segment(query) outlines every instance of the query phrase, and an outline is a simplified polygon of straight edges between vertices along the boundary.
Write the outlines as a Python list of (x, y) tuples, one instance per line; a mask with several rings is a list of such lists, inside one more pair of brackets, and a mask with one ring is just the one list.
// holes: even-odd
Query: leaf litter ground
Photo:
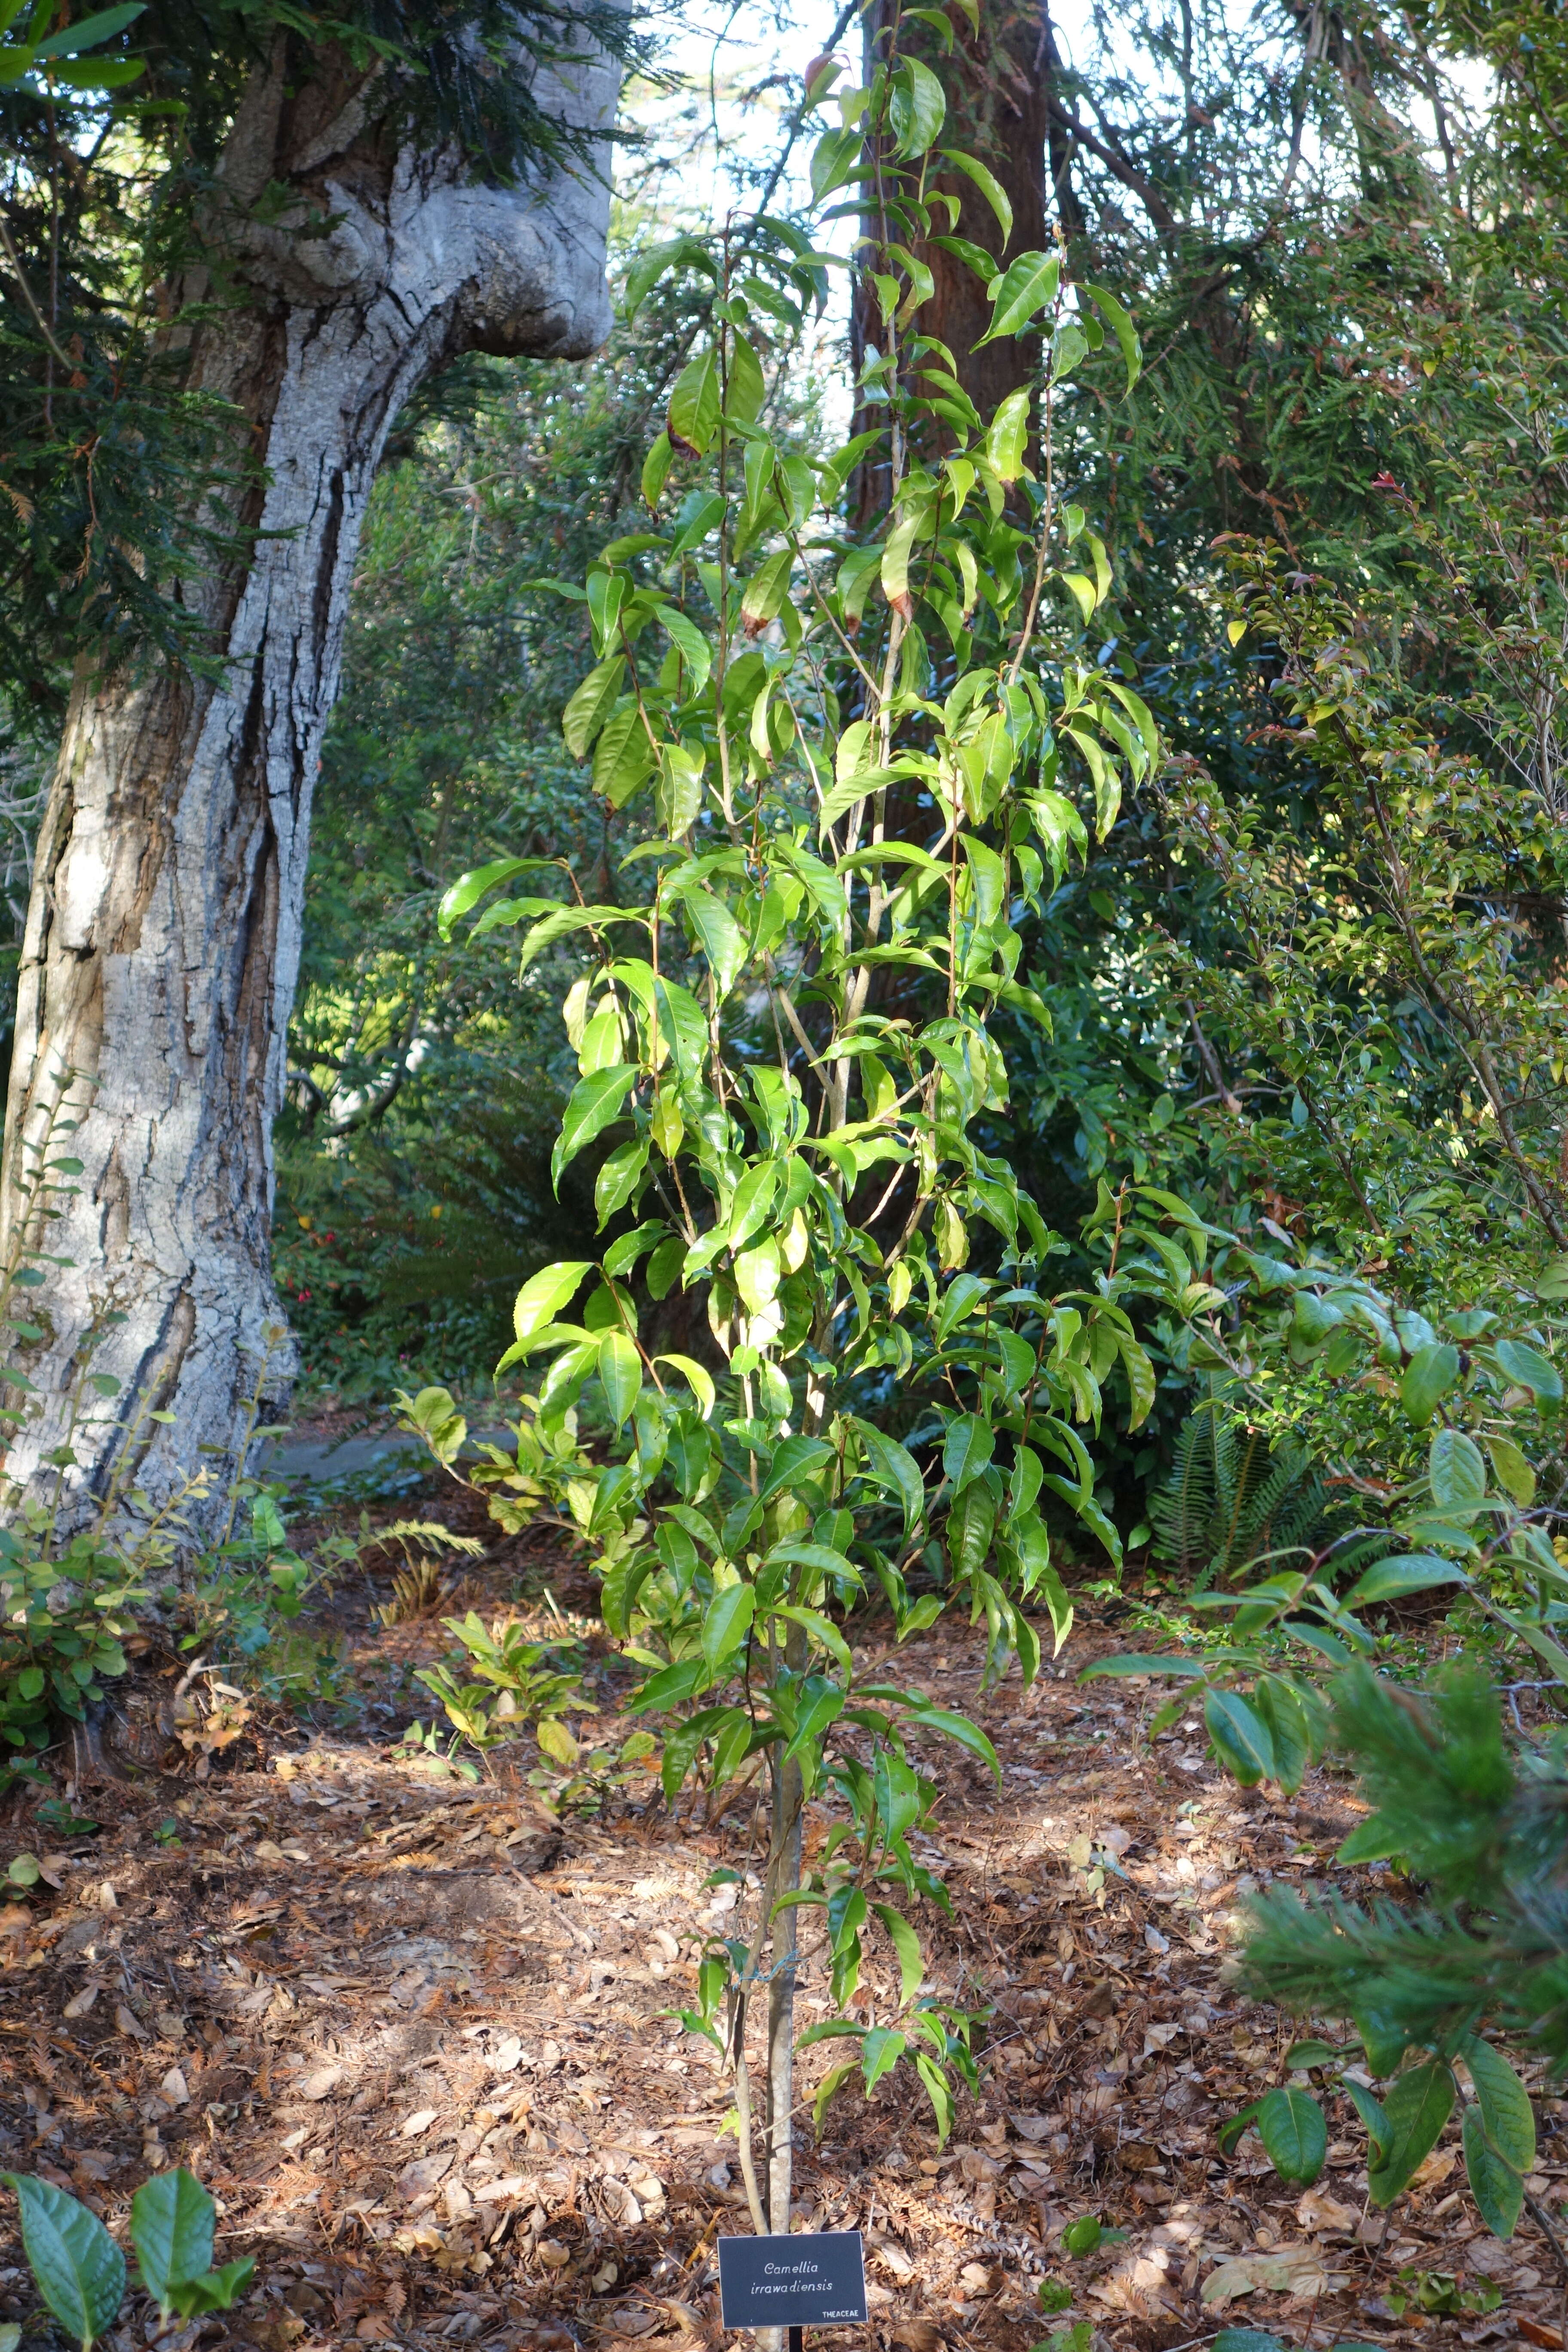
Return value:
[[(382, 1627), (392, 1556), (332, 1602), (353, 1683), (330, 1729), (264, 1722), (209, 1686), (205, 1724), (187, 1700), (186, 1663), (147, 1654), (75, 1799), (99, 1830), (70, 1839), (12, 1801), (5, 1846), (46, 1857), (36, 1902), (7, 1906), (0, 1945), (0, 2158), (72, 2189), (122, 2234), (132, 2192), (151, 2168), (184, 2163), (218, 2200), (218, 2261), (255, 2253), (258, 2285), (247, 2305), (163, 2340), (177, 2352), (312, 2352), (325, 2344), (514, 2345), (549, 2352), (687, 2352), (720, 2343), (714, 2240), (749, 2226), (714, 2061), (669, 2018), (736, 1889), (704, 1889), (711, 1871), (756, 1862), (751, 1795), (717, 1819), (686, 1800), (673, 1819), (648, 1780), (613, 1794), (599, 1817), (553, 1816), (507, 1752), (471, 1787), (393, 1745), (423, 1696), (409, 1676), (447, 1645), (437, 1618)], [(1123, 1610), (1081, 1622), (1054, 1675), (981, 1692), (979, 1641), (946, 1625), (907, 1645), (900, 1672), (986, 1725), (1004, 1764), (1003, 1787), (950, 1748), (942, 1763), (949, 1791), (926, 1854), (950, 1883), (955, 1916), (920, 1919), (939, 1988), (994, 2006), (982, 2087), (939, 2150), (928, 2109), (899, 2075), (831, 2106), (820, 2146), (800, 2131), (796, 2226), (865, 2231), (871, 2312), (875, 2352), (1020, 2352), (1081, 2320), (1097, 2352), (1175, 2352), (1239, 2325), (1325, 2351), (1335, 2343), (1560, 2346), (1557, 2264), (1533, 2218), (1506, 2247), (1480, 2229), (1450, 2128), (1387, 2229), (1365, 2216), (1364, 2143), (1343, 2114), (1316, 2187), (1287, 2189), (1249, 2137), (1222, 2160), (1218, 2125), (1275, 2081), (1298, 2029), (1230, 1987), (1237, 1906), (1251, 1885), (1319, 1874), (1359, 1813), (1346, 1782), (1317, 1773), (1293, 1801), (1237, 1790), (1183, 1727), (1151, 1748), (1142, 1731), (1161, 1687), (1073, 1679), (1096, 1654), (1131, 1645)], [(593, 1601), (525, 1538), (497, 1548), (462, 1605), (552, 1579), (561, 1608)], [(45, 2339), (13, 2231), (0, 2252), (0, 2314)], [(1555, 2210), (1568, 2189), (1555, 2096), (1544, 2096), (1537, 2205)], [(1083, 2259), (1062, 2253), (1063, 2226), (1089, 2213), (1126, 2235)], [(591, 1694), (608, 1711), (616, 1672), (583, 1616)], [(802, 2022), (824, 2011), (826, 1977), (806, 1930)], [(1454, 2279), (1468, 2308), (1428, 2315), (1413, 2287)], [(868, 1967), (863, 1999), (887, 2004), (896, 1972), (889, 1952)], [(153, 2338), (132, 2305), (114, 2352)], [(1071, 2300), (1042, 2317), (1042, 2280)], [(805, 2063), (808, 2096), (831, 2046)], [(831, 1816), (814, 1809), (807, 1852)]]

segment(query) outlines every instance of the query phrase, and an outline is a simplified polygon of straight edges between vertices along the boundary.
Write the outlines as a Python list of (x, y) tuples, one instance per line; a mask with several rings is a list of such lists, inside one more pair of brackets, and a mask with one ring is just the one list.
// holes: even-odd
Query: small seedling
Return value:
[(1125, 2243), (1128, 2233), (1124, 2231), (1108, 2228), (1098, 2216), (1085, 2215), (1064, 2227), (1061, 2240), (1063, 2250), (1069, 2256), (1080, 2258), (1091, 2255), (1102, 2247)]
[(1398, 2286), (1387, 2295), (1388, 2306), (1397, 2319), (1409, 2309), (1435, 2316), (1485, 2315), (1496, 2309), (1501, 2301), (1501, 2291), (1495, 2281), (1484, 2278), (1462, 2288), (1455, 2275), (1407, 2266), (1398, 2273)]
[(175, 1819), (171, 1817), (161, 1822), (153, 1833), (155, 1843), (165, 1848), (178, 1846), (181, 1843), (181, 1823)]
[[(85, 2351), (114, 2324), (128, 2280), (124, 2256), (100, 2220), (79, 2201), (40, 2178), (5, 2173), (0, 2178), (18, 2200), (24, 2251), (45, 2306)], [(248, 2288), (255, 2273), (250, 2256), (215, 2271), (211, 2268), (216, 2208), (209, 2194), (189, 2171), (181, 2168), (153, 2176), (132, 2199), (130, 2229), (139, 2267), (138, 2282), (155, 2300), (164, 2322), (230, 2308)]]
[(1092, 2337), (1092, 2324), (1086, 2319), (1079, 2319), (1066, 2328), (1053, 2332), (1049, 2336), (1031, 2348), (1031, 2352), (1089, 2352)]
[(71, 1806), (61, 1799), (50, 1797), (37, 1805), (34, 1818), (40, 1826), (59, 1836), (72, 1838), (98, 1833), (100, 1826), (95, 1820), (77, 1815)]
[(1055, 2279), (1044, 2279), (1039, 2284), (1037, 2295), (1039, 2309), (1048, 2315), (1054, 2315), (1069, 2308), (1074, 2299), (1073, 2290), (1064, 2282)]
[[(1295, 2352), (1291, 2342), (1266, 2330), (1245, 2327), (1233, 2327), (1221, 2330), (1212, 2341), (1207, 2352)], [(1377, 2352), (1377, 2347), (1360, 2341), (1338, 2340), (1326, 2347), (1326, 2352)]]

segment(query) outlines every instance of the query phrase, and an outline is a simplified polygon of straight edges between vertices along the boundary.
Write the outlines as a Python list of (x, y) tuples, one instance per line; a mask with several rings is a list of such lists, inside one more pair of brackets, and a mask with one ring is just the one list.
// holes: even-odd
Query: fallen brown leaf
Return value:
[(1239, 2296), (1258, 2290), (1282, 2292), (1298, 2300), (1318, 2295), (1339, 2283), (1327, 2273), (1321, 2251), (1310, 2247), (1291, 2247), (1240, 2257), (1220, 2263), (1204, 2283), (1200, 2299), (1205, 2308), (1215, 2309)]
[(941, 2330), (930, 2320), (915, 2315), (900, 2317), (891, 2323), (889, 2330), (891, 2343), (895, 2346), (905, 2347), (905, 2352), (943, 2352), (944, 2339)]

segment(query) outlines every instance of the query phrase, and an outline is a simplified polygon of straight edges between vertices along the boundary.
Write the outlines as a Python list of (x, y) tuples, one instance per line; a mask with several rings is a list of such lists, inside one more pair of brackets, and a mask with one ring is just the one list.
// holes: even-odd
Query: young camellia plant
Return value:
[[(1088, 839), (1081, 799), (1102, 834), (1158, 751), (1149, 711), (1085, 637), (1111, 582), (1106, 550), (1059, 480), (1053, 411), (1075, 370), (1137, 373), (1133, 330), (1110, 293), (1069, 283), (1057, 254), (964, 255), (989, 282), (995, 336), (1038, 339), (1038, 382), (982, 418), (960, 385), (960, 360), (921, 327), (931, 278), (910, 247), (955, 225), (954, 173), (979, 186), (1010, 235), (1006, 198), (979, 162), (941, 147), (943, 97), (928, 68), (900, 58), (896, 32), (868, 87), (843, 96), (812, 167), (818, 203), (874, 176), (876, 234), (856, 263), (883, 324), (859, 393), (881, 421), (820, 460), (784, 448), (767, 426), (760, 334), (802, 328), (830, 264), (794, 225), (759, 217), (739, 240), (678, 239), (633, 272), (633, 309), (664, 271), (697, 271), (711, 284), (707, 331), (678, 382), (642, 478), (651, 527), (607, 546), (573, 597), (583, 605), (599, 659), (566, 709), (564, 733), (620, 821), (626, 903), (492, 895), (548, 861), (507, 857), (461, 878), (443, 903), (444, 930), (485, 904), (469, 937), (523, 923), (522, 972), (570, 939), (576, 957), (563, 1013), (581, 1069), (554, 1150), (555, 1173), (592, 1149), (605, 1255), (540, 1272), (517, 1297), (512, 1364), (541, 1368), (520, 1415), (516, 1460), (491, 1445), (474, 1473), (502, 1517), (547, 1490), (597, 1553), (606, 1624), (647, 1675), (632, 1706), (661, 1727), (663, 1787), (764, 1783), (771, 1823), (750, 1927), (710, 1944), (686, 2020), (732, 2068), (740, 2160), (756, 2229), (788, 2230), (795, 2049), (831, 2038), (842, 2053), (815, 2098), (912, 2063), (946, 2134), (956, 2077), (973, 2080), (970, 2014), (930, 1988), (910, 1906), (947, 1899), (913, 1844), (937, 1798), (936, 1760), (953, 1741), (996, 1770), (984, 1731), (900, 1679), (897, 1646), (956, 1605), (987, 1626), (990, 1672), (1037, 1670), (1041, 1612), (1058, 1648), (1072, 1622), (1043, 1506), (1119, 1557), (1087, 1447), (1108, 1405), (1136, 1426), (1155, 1391), (1129, 1299), (1190, 1305), (1158, 1260), (1060, 1296), (1042, 1286), (1054, 1236), (981, 1129), (1008, 1087), (992, 1013), (1048, 1018), (1019, 970), (1021, 910), (1040, 906)], [(832, 2013), (795, 2041), (794, 2009), (801, 1910), (819, 1916)], [(676, 1286), (707, 1307), (706, 1362), (649, 1338)], [(449, 1394), (430, 1389), (404, 1407), (449, 1466), (466, 1433)], [(566, 1442), (590, 1382), (616, 1436), (605, 1462)], [(866, 1601), (886, 1609), (889, 1638), (858, 1657), (840, 1619)], [(762, 2166), (753, 2152), (752, 2016), (766, 2009)], [(805, 1872), (803, 1809), (815, 1801), (827, 1826)]]
[[(87, 2351), (118, 2316), (128, 2282), (125, 2256), (97, 2216), (69, 2194), (36, 2176), (0, 2175), (18, 2200), (24, 2250), (41, 2298), (60, 2326)], [(156, 2175), (142, 2184), (132, 2198), (130, 2231), (137, 2260), (140, 2284), (154, 2298), (163, 2322), (231, 2308), (247, 2291), (254, 2276), (255, 2262), (248, 2257), (212, 2270), (216, 2209), (211, 2196), (191, 2173), (180, 2168)]]

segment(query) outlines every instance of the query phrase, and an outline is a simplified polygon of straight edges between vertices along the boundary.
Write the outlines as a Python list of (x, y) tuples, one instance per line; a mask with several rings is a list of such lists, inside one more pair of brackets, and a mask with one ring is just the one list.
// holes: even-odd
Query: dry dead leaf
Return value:
[(661, 2309), (675, 2321), (686, 2333), (699, 2335), (705, 2333), (706, 2322), (702, 2314), (690, 2303), (676, 2299), (661, 2297), (659, 2301)]
[(303, 2099), (312, 2103), (321, 2101), (331, 2094), (343, 2079), (345, 2069), (340, 2065), (329, 2065), (312, 2072), (298, 2087), (298, 2095)]
[(253, 1860), (268, 1864), (281, 1864), (287, 1858), (281, 1847), (270, 1839), (262, 1839), (252, 1850)]
[(569, 2249), (555, 2241), (546, 2239), (541, 2241), (536, 2250), (539, 2258), (549, 2267), (554, 2269), (563, 2268), (569, 2263), (571, 2257)]
[(426, 2130), (437, 2118), (438, 2111), (426, 2108), (416, 2111), (406, 2117), (400, 2126), (400, 2137), (406, 2138), (415, 2137)]
[(893, 2346), (904, 2347), (904, 2352), (943, 2352), (944, 2338), (940, 2329), (930, 2320), (917, 2316), (906, 2316), (893, 2322), (889, 2330)]
[(184, 2073), (176, 2065), (169, 2070), (159, 2084), (159, 2095), (173, 2106), (178, 2106), (188, 2103), (190, 2095)]
[(397, 2185), (410, 2198), (436, 2189), (451, 2167), (454, 2158), (450, 2151), (416, 2158), (405, 2166), (397, 2177)]
[(1096, 2300), (1144, 2319), (1153, 2318), (1171, 2301), (1170, 2250), (1152, 2244), (1146, 2252), (1123, 2253), (1108, 2275), (1090, 2285), (1088, 2292)]
[(1256, 2291), (1284, 2292), (1294, 2299), (1309, 2298), (1323, 2293), (1340, 2282), (1328, 2274), (1321, 2251), (1311, 2247), (1281, 2247), (1268, 2252), (1255, 2253), (1221, 2263), (1203, 2284), (1200, 2299), (1205, 2308), (1217, 2308), (1238, 2296)]
[(88, 1984), (65, 2005), (63, 2014), (66, 2019), (75, 2019), (86, 2015), (92, 2008), (102, 1987), (95, 1981)]
[(152, 2037), (150, 2032), (135, 2016), (126, 2004), (122, 2002), (117, 2005), (115, 2011), (115, 2023), (120, 2032), (142, 2042), (148, 2042)]
[(1447, 2179), (1454, 2171), (1458, 2158), (1457, 2149), (1451, 2147), (1434, 2149), (1423, 2161), (1412, 2177), (1409, 2185), (1412, 2189), (1429, 2189)]
[(1318, 2189), (1309, 2189), (1300, 2200), (1295, 2210), (1299, 2224), (1306, 2231), (1350, 2233), (1355, 2229), (1359, 2216), (1355, 2209)]
[(915, 2265), (904, 2248), (893, 2242), (880, 2242), (873, 2248), (874, 2258), (897, 2279), (903, 2281), (913, 2275)]

